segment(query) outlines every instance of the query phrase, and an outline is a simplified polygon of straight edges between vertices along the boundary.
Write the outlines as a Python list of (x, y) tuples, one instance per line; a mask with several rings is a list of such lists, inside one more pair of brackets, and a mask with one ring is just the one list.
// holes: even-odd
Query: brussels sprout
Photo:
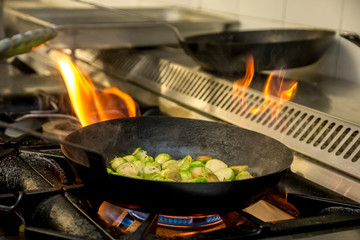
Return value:
[(203, 176), (207, 173), (209, 173), (212, 171), (210, 170), (205, 167), (196, 167), (196, 169), (195, 167), (191, 173), (192, 174), (192, 178), (205, 177)]
[(173, 169), (166, 169), (162, 171), (161, 171), (160, 175), (164, 176), (166, 180), (167, 179), (171, 179), (177, 182), (180, 182), (182, 179), (180, 173)]
[(196, 159), (196, 160), (206, 163), (207, 161), (212, 159), (212, 157), (210, 156), (198, 156)]
[(111, 168), (107, 168), (108, 173), (136, 178), (140, 178), (150, 180), (158, 180), (172, 182), (213, 182), (237, 180), (252, 178), (252, 174), (245, 170), (249, 167), (247, 165), (237, 166), (229, 166), (221, 160), (214, 159), (210, 156), (200, 156), (193, 160), (189, 154), (180, 160), (171, 159), (170, 155), (165, 153), (158, 154), (155, 159), (147, 154), (147, 151), (137, 148), (132, 154), (122, 157), (116, 157), (110, 161)]
[(140, 156), (139, 159), (141, 161), (146, 162), (144, 163), (150, 162), (154, 162), (154, 161), (153, 157), (146, 155), (142, 156)]
[(205, 164), (202, 162), (198, 160), (195, 161), (194, 161), (190, 164), (190, 168), (189, 170), (191, 173), (193, 169), (197, 167), (203, 167)]
[(126, 161), (131, 163), (138, 160), (138, 159), (131, 155), (126, 155), (128, 156), (124, 156), (123, 159), (126, 160)]
[(214, 174), (218, 177), (219, 181), (223, 182), (224, 181), (229, 181), (234, 179), (235, 177), (234, 171), (230, 168), (225, 168), (215, 172)]
[(156, 162), (147, 162), (146, 161), (145, 166), (150, 165), (155, 167), (159, 169), (160, 171), (162, 169), (160, 164)]
[(177, 160), (170, 160), (166, 162), (162, 165), (162, 169), (166, 169), (168, 168), (177, 170), (178, 162)]
[(185, 156), (182, 160), (179, 161), (177, 169), (179, 170), (177, 171), (181, 171), (188, 170), (190, 169), (190, 166), (192, 162), (192, 157), (189, 155)]
[(190, 171), (188, 170), (184, 171), (180, 171), (179, 173), (181, 177), (182, 180), (192, 179), (192, 175)]
[(236, 175), (242, 171), (245, 171), (248, 167), (248, 165), (241, 165), (237, 166), (231, 166), (230, 168), (234, 171), (235, 175)]
[(128, 176), (135, 176), (139, 174), (139, 172), (135, 164), (127, 162), (126, 162), (122, 164), (115, 170), (121, 175)]
[(168, 161), (170, 160), (170, 156), (169, 154), (161, 153), (163, 154), (159, 154), (155, 159), (155, 163), (156, 162), (162, 165), (163, 164)]
[(144, 172), (145, 163), (139, 160), (136, 161), (132, 163), (138, 168), (139, 172), (139, 174), (143, 174)]
[(219, 182), (219, 180), (217, 176), (213, 173), (209, 173), (207, 174), (206, 174), (205, 178), (206, 178), (208, 182)]
[(111, 166), (113, 169), (117, 169), (122, 163), (126, 162), (123, 158), (119, 157), (117, 157), (115, 158), (109, 162)]
[(195, 178), (199, 178), (203, 177), (207, 179), (208, 182), (219, 182), (219, 180), (215, 174), (209, 169), (205, 167), (196, 167), (192, 172), (192, 177)]
[(212, 159), (206, 162), (205, 167), (209, 169), (213, 172), (215, 172), (224, 168), (227, 168), (228, 167), (227, 164), (226, 165), (223, 161), (216, 159)]
[(253, 178), (253, 177), (250, 172), (246, 171), (242, 171), (236, 175), (235, 180), (243, 180)]
[(138, 148), (131, 154), (137, 159), (138, 159), (142, 156), (146, 156), (147, 155), (147, 151), (140, 149), (142, 148)]
[(153, 172), (151, 173), (146, 173), (143, 175), (143, 179), (148, 180), (155, 180), (160, 181), (166, 179), (158, 173), (157, 172)]
[(144, 174), (156, 173), (160, 174), (160, 169), (156, 166), (155, 166), (152, 164), (148, 164), (144, 167), (143, 172), (144, 170)]

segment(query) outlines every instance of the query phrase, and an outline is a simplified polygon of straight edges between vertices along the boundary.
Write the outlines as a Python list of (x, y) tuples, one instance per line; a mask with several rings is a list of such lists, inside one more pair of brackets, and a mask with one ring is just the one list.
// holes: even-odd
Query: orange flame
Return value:
[(244, 95), (246, 91), (246, 90), (249, 86), (250, 85), (254, 75), (254, 60), (252, 56), (250, 56), (247, 61), (246, 66), (246, 72), (244, 77), (239, 79), (235, 81), (232, 87), (233, 97), (234, 95), (234, 100), (238, 100), (242, 107), (245, 107), (246, 103), (245, 98), (244, 100)]
[[(278, 115), (281, 109), (283, 102), (290, 100), (295, 96), (298, 84), (296, 81), (284, 81), (285, 75), (280, 71), (278, 76), (274, 78), (274, 72), (271, 72), (265, 84), (263, 91), (264, 100), (262, 107), (254, 107), (249, 112), (255, 115), (260, 113), (268, 107), (270, 103), (270, 95), (275, 96), (279, 98), (279, 104), (272, 106), (273, 114)], [(244, 77), (234, 82), (232, 89), (233, 91), (233, 97), (239, 99), (240, 104), (242, 104), (241, 108), (244, 108), (246, 103), (246, 99), (244, 99), (244, 95), (247, 89), (251, 83), (253, 79), (254, 73), (254, 61), (253, 57), (250, 57), (247, 62), (246, 67), (246, 72)]]
[(96, 89), (90, 78), (82, 74), (68, 56), (64, 55), (57, 56), (58, 64), (61, 73), (66, 85), (73, 108), (82, 126), (86, 126), (98, 122), (117, 118), (128, 117), (135, 117), (137, 113), (136, 105), (133, 99), (127, 94), (114, 87), (105, 89), (104, 90)]

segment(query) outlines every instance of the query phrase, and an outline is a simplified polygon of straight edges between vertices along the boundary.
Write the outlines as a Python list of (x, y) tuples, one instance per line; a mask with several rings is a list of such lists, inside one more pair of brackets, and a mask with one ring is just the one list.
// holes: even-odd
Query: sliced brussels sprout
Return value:
[(163, 154), (159, 154), (156, 158), (155, 156), (155, 162), (156, 162), (162, 165), (163, 164), (168, 161), (169, 161), (171, 157), (170, 156), (169, 154), (161, 153)]
[(113, 159), (109, 162), (111, 167), (114, 169), (117, 169), (122, 163), (126, 162), (123, 158), (119, 157), (117, 157)]
[(122, 164), (116, 169), (116, 172), (120, 174), (120, 175), (129, 176), (135, 176), (139, 174), (138, 168), (137, 168), (135, 164), (128, 162), (126, 162)]
[(182, 160), (179, 161), (177, 169), (179, 170), (177, 171), (181, 171), (188, 170), (190, 169), (190, 166), (192, 162), (192, 157), (189, 155), (185, 156)]
[(235, 180), (243, 180), (253, 178), (253, 177), (250, 172), (246, 171), (242, 171), (236, 175)]
[(177, 182), (180, 182), (182, 180), (181, 176), (179, 172), (173, 169), (164, 169), (166, 170), (162, 170), (160, 174), (161, 175), (165, 177), (165, 179), (171, 179)]
[(174, 169), (176, 170), (178, 165), (178, 161), (176, 160), (170, 160), (166, 162), (162, 165), (162, 169), (168, 169), (166, 168)]
[(225, 168), (223, 169), (222, 169), (218, 171), (214, 172), (214, 174), (218, 177), (219, 181), (223, 182), (224, 181), (230, 181), (235, 179), (235, 175), (233, 170), (231, 169), (233, 168)]
[(152, 164), (147, 164), (144, 168), (143, 170), (145, 175), (146, 174), (156, 173), (160, 174), (160, 169), (156, 166), (155, 166)]
[(217, 171), (228, 167), (228, 165), (222, 161), (217, 159), (212, 159), (206, 162), (205, 167), (211, 170), (212, 172), (216, 172)]
[(238, 166), (232, 166), (230, 167), (234, 172), (236, 176), (239, 172), (244, 171), (247, 169), (248, 169), (248, 165), (240, 165)]

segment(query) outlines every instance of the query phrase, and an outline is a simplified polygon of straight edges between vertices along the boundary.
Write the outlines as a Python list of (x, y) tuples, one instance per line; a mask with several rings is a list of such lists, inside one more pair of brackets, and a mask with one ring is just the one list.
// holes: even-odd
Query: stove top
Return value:
[[(324, 239), (337, 239), (341, 236), (351, 240), (360, 237), (360, 220), (358, 187), (359, 182), (355, 171), (344, 171), (336, 165), (330, 166), (326, 162), (337, 158), (323, 158), (323, 154), (317, 155), (317, 150), (303, 152), (296, 148), (298, 139), (289, 141), (294, 149), (294, 161), (289, 172), (282, 178), (278, 185), (264, 192), (254, 205), (233, 212), (204, 216), (166, 216), (154, 213), (136, 212), (121, 207), (108, 200), (94, 197), (79, 177), (78, 168), (64, 157), (59, 146), (51, 142), (7, 129), (1, 129), (0, 134), (0, 236), (11, 239), (152, 239), (178, 238), (183, 239)], [(140, 103), (142, 115), (167, 115), (219, 121), (224, 121), (216, 110), (206, 112), (207, 106), (200, 104), (200, 109), (195, 104), (206, 101), (215, 103), (222, 98), (213, 91), (217, 86), (227, 90), (233, 79), (204, 72), (175, 48), (120, 50), (109, 56), (108, 51), (80, 50), (76, 53), (78, 64), (84, 66), (96, 83), (103, 87), (116, 86), (132, 95)], [(49, 51), (39, 49), (29, 54), (13, 59), (3, 72), (7, 81), (1, 81), (0, 119), (10, 123), (21, 124), (42, 131), (49, 122), (53, 125), (53, 120), (77, 122), (73, 112), (69, 106), (64, 83), (49, 59)], [(295, 114), (297, 109), (315, 114), (331, 124), (327, 117), (342, 126), (341, 139), (329, 138), (328, 147), (337, 142), (336, 151), (325, 153), (334, 155), (347, 142), (343, 152), (351, 151), (352, 166), (356, 169), (359, 145), (358, 126), (358, 85), (332, 80), (304, 76), (301, 84), (303, 88), (284, 112)], [(303, 130), (307, 135), (303, 140), (318, 132), (316, 127), (309, 129), (300, 124), (292, 131)], [(186, 92), (197, 91), (200, 99), (187, 99), (176, 91)], [(257, 81), (251, 87), (255, 97), (264, 77), (260, 74)], [(273, 119), (264, 118), (251, 120), (265, 126)], [(321, 123), (317, 117), (307, 120), (309, 127)], [(187, 84), (193, 88), (182, 88)], [(65, 135), (73, 129), (66, 129)], [(355, 97), (349, 99), (348, 93)], [(320, 133), (326, 132), (324, 126)], [(352, 108), (343, 108), (349, 104)], [(224, 114), (230, 120), (232, 116)], [(286, 122), (286, 113), (282, 123)], [(331, 132), (337, 132), (333, 126)], [(218, 93), (227, 93), (223, 90)]]
[[(325, 188), (289, 171), (274, 188), (266, 190), (254, 205), (230, 213), (206, 216), (168, 216), (132, 211), (92, 195), (91, 190), (84, 186), (79, 176), (77, 167), (65, 158), (57, 144), (25, 134), (10, 136), (6, 135), (6, 128), (0, 132), (0, 184), (2, 190), (0, 196), (0, 235), (9, 239), (47, 239), (51, 238), (64, 239), (165, 239), (169, 238), (188, 239), (232, 239), (241, 237), (247, 239), (259, 239), (263, 238), (288, 239), (295, 236), (300, 239), (318, 236), (330, 239), (340, 233), (351, 237), (360, 234), (360, 209), (358, 204), (339, 194)], [(12, 97), (2, 96), (4, 110), (0, 114), (1, 120), (11, 122), (20, 116), (27, 116), (26, 112), (32, 112), (39, 107), (40, 101), (42, 109), (37, 111), (52, 111), (61, 109), (62, 114), (72, 115), (65, 103), (59, 109), (56, 104), (65, 102), (66, 94), (43, 94), (22, 95), (30, 104), (24, 107), (24, 101), (10, 101)], [(141, 110), (143, 115), (162, 115), (158, 108), (143, 106)], [(40, 128), (55, 115), (40, 123)], [(69, 119), (60, 117), (61, 121), (69, 121)]]

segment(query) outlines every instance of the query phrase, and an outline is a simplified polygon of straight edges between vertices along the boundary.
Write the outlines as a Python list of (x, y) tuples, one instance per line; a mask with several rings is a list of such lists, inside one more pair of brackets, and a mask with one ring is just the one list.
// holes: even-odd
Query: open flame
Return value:
[(246, 106), (246, 100), (244, 95), (252, 80), (254, 75), (254, 60), (252, 56), (250, 56), (247, 61), (246, 68), (246, 72), (244, 77), (237, 80), (233, 83), (232, 91), (233, 93), (234, 99), (232, 100), (237, 101), (238, 101), (242, 108)]
[(59, 68), (66, 85), (73, 108), (82, 126), (86, 126), (94, 123), (117, 118), (130, 117), (135, 117), (137, 114), (137, 109), (134, 100), (127, 94), (115, 87), (104, 89), (96, 89), (96, 88), (89, 77), (83, 75), (68, 56), (62, 54), (57, 56), (57, 60)]
[[(279, 76), (274, 76), (274, 72), (270, 73), (263, 89), (263, 93), (264, 99), (262, 106), (252, 108), (249, 112), (255, 115), (260, 113), (268, 107), (270, 103), (270, 95), (275, 96), (279, 98), (279, 101), (277, 105), (270, 106), (272, 109), (272, 114), (277, 117), (280, 112), (283, 102), (291, 100), (295, 96), (298, 84), (297, 81), (284, 81), (285, 76), (282, 70), (279, 71)], [(250, 85), (254, 75), (254, 62), (253, 57), (249, 57), (246, 66), (246, 72), (244, 77), (234, 82), (232, 87), (234, 99), (238, 101), (242, 108), (246, 107), (246, 100), (245, 96), (246, 90)]]

